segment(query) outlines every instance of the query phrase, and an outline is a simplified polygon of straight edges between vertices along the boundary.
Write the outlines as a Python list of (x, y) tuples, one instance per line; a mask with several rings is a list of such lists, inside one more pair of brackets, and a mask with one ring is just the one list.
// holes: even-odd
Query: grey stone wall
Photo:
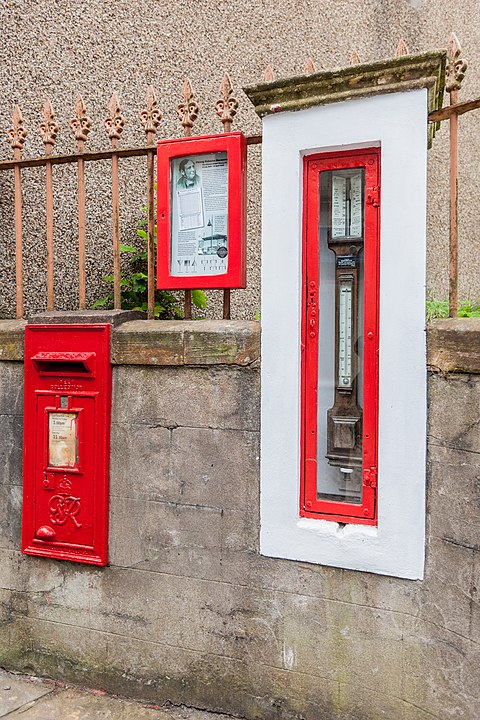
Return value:
[[(221, 363), (213, 362), (213, 328), (179, 331), (169, 326), (168, 352), (157, 354), (156, 364), (125, 364), (133, 343), (145, 345), (134, 322), (114, 331), (114, 380), (111, 465), (110, 566), (97, 568), (24, 556), (20, 552), (22, 389), (21, 332), (8, 327), (0, 374), (0, 665), (161, 703), (167, 701), (264, 720), (451, 720), (477, 720), (480, 682), (479, 538), (480, 476), (480, 376), (471, 372), (429, 373), (428, 534), (425, 581), (411, 581), (258, 556), (259, 446), (259, 413), (258, 330), (252, 325), (230, 323)], [(438, 327), (430, 335), (430, 351), (438, 367)], [(467, 331), (455, 343), (461, 351)], [(194, 343), (194, 355), (181, 351)]]
[[(45, 99), (49, 96), (58, 114), (60, 129), (56, 149), (60, 153), (72, 150), (72, 138), (66, 122), (71, 117), (76, 93), (82, 93), (94, 122), (87, 148), (102, 149), (108, 144), (103, 125), (111, 92), (118, 91), (127, 120), (121, 145), (143, 144), (144, 134), (137, 119), (149, 84), (154, 83), (164, 117), (158, 136), (169, 137), (181, 135), (175, 109), (184, 77), (190, 76), (202, 109), (194, 132), (216, 132), (222, 128), (212, 109), (223, 72), (229, 71), (241, 102), (235, 126), (247, 133), (258, 132), (261, 124), (240, 88), (260, 81), (269, 63), (279, 78), (301, 73), (310, 54), (320, 69), (345, 66), (354, 48), (365, 62), (392, 56), (400, 37), (404, 37), (412, 53), (445, 47), (451, 30), (456, 30), (470, 64), (461, 98), (470, 99), (480, 95), (480, 27), (477, 0), (435, 2), (420, 0), (233, 0), (187, 0), (175, 4), (161, 0), (115, 1), (93, 0), (80, 6), (75, 0), (8, 0), (0, 6), (2, 33), (2, 61), (0, 65), (0, 157), (10, 156), (6, 135), (14, 103), (21, 103), (28, 131), (27, 154), (40, 154), (44, 149), (37, 129)], [(460, 297), (479, 296), (480, 260), (476, 198), (479, 181), (480, 114), (478, 110), (460, 118)], [(108, 161), (87, 164), (87, 263), (89, 304), (109, 291), (101, 279), (111, 272), (111, 216)], [(448, 281), (448, 128), (444, 122), (430, 153), (428, 283), (437, 296), (446, 296)], [(63, 166), (54, 168), (55, 216), (55, 271), (58, 308), (76, 307), (77, 287), (75, 168)], [(25, 285), (27, 289), (26, 313), (45, 307), (45, 212), (43, 169), (24, 171)], [(248, 290), (233, 292), (233, 316), (253, 319), (260, 308), (260, 147), (249, 148)], [(0, 275), (3, 291), (0, 301), (0, 317), (14, 316), (13, 189), (11, 171), (0, 177)], [(120, 162), (122, 241), (133, 243), (145, 196), (145, 161), (131, 159)], [(219, 314), (220, 302), (211, 300), (209, 312)]]

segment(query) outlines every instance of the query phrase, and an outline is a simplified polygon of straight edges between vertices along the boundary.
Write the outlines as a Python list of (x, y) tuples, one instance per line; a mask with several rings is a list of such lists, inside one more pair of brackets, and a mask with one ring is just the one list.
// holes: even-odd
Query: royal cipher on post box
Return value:
[(110, 344), (110, 324), (91, 324), (87, 325), (27, 325), (25, 331), (25, 385), (23, 477), (24, 481), (22, 551), (27, 554), (104, 566), (108, 560), (108, 502), (111, 387)]

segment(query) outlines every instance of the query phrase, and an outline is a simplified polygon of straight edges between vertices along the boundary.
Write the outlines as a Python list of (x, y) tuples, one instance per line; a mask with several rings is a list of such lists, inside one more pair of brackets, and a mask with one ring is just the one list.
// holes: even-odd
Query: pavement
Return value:
[(0, 668), (0, 718), (24, 720), (186, 720), (232, 720), (230, 716), (182, 707), (157, 707), (115, 697), (98, 690), (87, 690), (57, 682), (6, 672)]

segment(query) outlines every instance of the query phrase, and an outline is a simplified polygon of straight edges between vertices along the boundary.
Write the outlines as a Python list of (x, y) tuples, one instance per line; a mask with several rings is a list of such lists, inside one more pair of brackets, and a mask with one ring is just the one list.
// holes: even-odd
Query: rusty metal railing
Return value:
[(447, 49), (446, 90), (449, 94), (450, 105), (429, 114), (429, 122), (434, 123), (449, 120), (450, 132), (450, 173), (449, 234), (449, 317), (457, 317), (458, 313), (458, 241), (459, 235), (458, 212), (458, 187), (459, 181), (458, 158), (458, 117), (467, 112), (480, 108), (480, 98), (465, 102), (459, 103), (458, 96), (467, 67), (467, 62), (461, 58), (461, 46), (456, 36), (453, 32), (450, 37)]
[[(88, 152), (85, 147), (92, 124), (82, 97), (78, 97), (75, 104), (75, 115), (68, 123), (75, 139), (75, 152), (68, 154), (52, 154), (59, 129), (51, 102), (47, 101), (44, 108), (44, 117), (39, 129), (45, 148), (45, 155), (31, 158), (22, 156), (27, 134), (20, 107), (15, 105), (8, 137), (14, 158), (0, 161), (0, 171), (14, 170), (15, 257), (15, 311), (17, 319), (24, 316), (22, 201), (22, 170), (45, 166), (46, 235), (47, 265), (47, 310), (55, 310), (54, 265), (54, 212), (53, 167), (62, 164), (72, 164), (77, 166), (78, 261), (78, 307), (83, 310), (86, 306), (86, 287), (85, 254), (86, 242), (85, 163), (107, 159), (111, 162), (112, 227), (113, 285), (113, 305), (116, 310), (121, 308), (120, 224), (119, 159), (146, 156), (147, 164), (146, 182), (147, 210), (147, 315), (150, 320), (154, 317), (155, 277), (155, 219), (154, 215), (155, 159), (155, 137), (162, 118), (153, 87), (148, 87), (145, 109), (140, 112), (140, 121), (146, 134), (146, 146), (120, 148), (120, 141), (125, 122), (117, 95), (113, 94), (108, 106), (109, 114), (105, 121), (105, 129), (110, 142), (110, 149)], [(221, 98), (215, 103), (215, 111), (223, 126), (224, 131), (229, 131), (238, 106), (229, 77), (225, 74), (220, 87)], [(186, 78), (182, 90), (182, 100), (176, 108), (185, 136), (191, 135), (199, 110), (190, 81)], [(185, 318), (192, 317), (192, 296), (190, 290), (185, 290)], [(223, 313), (225, 318), (230, 318), (230, 290), (224, 290)], [(247, 145), (261, 143), (261, 135), (247, 136)]]
[[(22, 170), (37, 167), (45, 167), (46, 238), (47, 262), (47, 310), (55, 309), (54, 264), (54, 211), (53, 170), (55, 165), (70, 164), (77, 166), (78, 258), (78, 307), (83, 310), (86, 306), (86, 282), (85, 262), (86, 236), (85, 163), (108, 159), (111, 163), (113, 288), (113, 303), (115, 310), (121, 307), (119, 161), (123, 158), (146, 156), (147, 234), (147, 314), (150, 319), (154, 317), (155, 275), (154, 233), (155, 139), (162, 118), (153, 87), (148, 87), (145, 109), (140, 112), (140, 120), (146, 136), (146, 145), (134, 147), (120, 147), (120, 141), (125, 122), (118, 98), (114, 93), (108, 105), (109, 115), (105, 121), (105, 128), (111, 147), (100, 151), (87, 151), (85, 147), (92, 124), (83, 99), (78, 97), (75, 104), (75, 115), (68, 123), (75, 139), (75, 152), (68, 154), (52, 154), (59, 129), (51, 103), (47, 101), (39, 129), (45, 148), (45, 155), (38, 157), (22, 157), (27, 133), (19, 105), (14, 108), (11, 126), (7, 134), (13, 153), (13, 158), (0, 161), (0, 171), (13, 170), (14, 181), (15, 255), (15, 310), (17, 319), (24, 316), (22, 201)], [(458, 117), (480, 107), (480, 98), (464, 102), (457, 101), (467, 66), (466, 61), (461, 58), (461, 47), (453, 32), (448, 45), (448, 55), (446, 89), (450, 96), (450, 105), (429, 114), (429, 122), (438, 123), (448, 119), (450, 127), (450, 220), (449, 247), (449, 313), (452, 318), (458, 314)], [(229, 76), (225, 73), (220, 86), (220, 97), (215, 104), (215, 111), (226, 133), (230, 131), (238, 106)], [(185, 136), (190, 136), (199, 112), (199, 108), (191, 83), (187, 77), (181, 92), (181, 101), (177, 106), (177, 114)], [(185, 290), (184, 314), (187, 319), (192, 317), (192, 295), (190, 290)], [(230, 318), (230, 289), (225, 289), (223, 299), (223, 318)], [(394, 53), (397, 57), (409, 53), (406, 43), (401, 38)], [(303, 70), (306, 75), (317, 72), (313, 60), (309, 56)], [(261, 135), (247, 136), (247, 145), (262, 143)], [(275, 76), (269, 65), (264, 72), (264, 81), (273, 81)], [(350, 64), (358, 64), (362, 61), (355, 50), (350, 57)]]

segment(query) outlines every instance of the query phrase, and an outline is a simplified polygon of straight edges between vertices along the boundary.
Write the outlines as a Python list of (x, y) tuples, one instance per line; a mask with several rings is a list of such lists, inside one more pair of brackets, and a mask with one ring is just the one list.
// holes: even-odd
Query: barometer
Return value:
[(335, 379), (334, 404), (327, 412), (327, 448), (326, 457), (330, 465), (339, 467), (345, 478), (362, 465), (362, 413), (358, 396), (359, 386), (358, 379), (361, 361), (358, 344), (359, 312), (359, 283), (364, 241), (364, 172), (363, 168), (337, 170), (330, 173), (330, 219), (327, 238), (328, 247), (335, 255)]
[(378, 396), (379, 206), (380, 198), (379, 149), (372, 148), (351, 152), (327, 153), (305, 159), (304, 232), (304, 289), (302, 383), (303, 446), (301, 516), (370, 523), (374, 521), (377, 483), (377, 440)]

